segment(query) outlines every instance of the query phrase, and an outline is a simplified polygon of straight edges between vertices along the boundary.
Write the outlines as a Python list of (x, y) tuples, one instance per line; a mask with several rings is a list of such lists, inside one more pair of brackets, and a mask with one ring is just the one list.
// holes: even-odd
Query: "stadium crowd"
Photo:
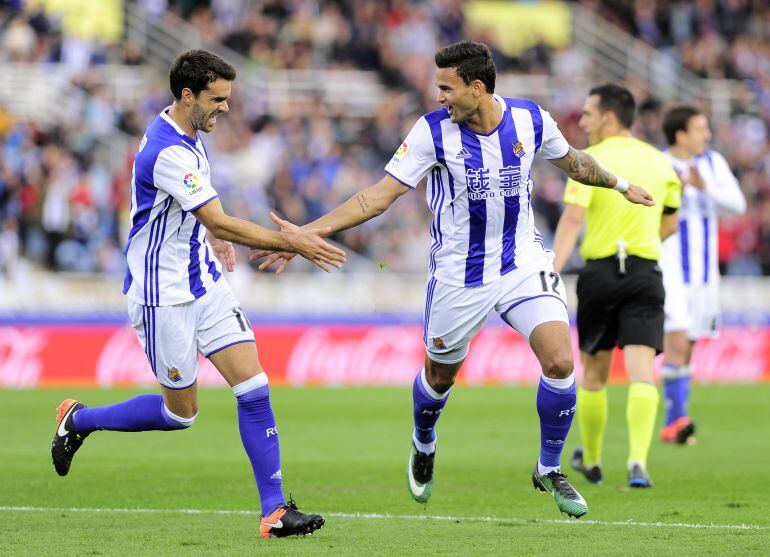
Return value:
[[(207, 42), (220, 42), (246, 57), (251, 64), (267, 68), (322, 69), (348, 68), (375, 71), (387, 89), (377, 113), (364, 118), (321, 102), (289, 104), (279, 114), (250, 111), (248, 91), (236, 91), (230, 113), (207, 139), (215, 185), (225, 204), (241, 216), (266, 224), (267, 211), (274, 208), (294, 222), (306, 223), (382, 176), (382, 169), (417, 116), (436, 107), (430, 85), (433, 52), (440, 45), (466, 37), (491, 43), (499, 71), (542, 75), (574, 72), (575, 49), (558, 50), (539, 42), (515, 57), (496, 48), (493, 37), (468, 25), (461, 0), (367, 2), (356, 0), (312, 0), (247, 2), (236, 0), (139, 0), (138, 5), (150, 17), (164, 18), (170, 9), (196, 26)], [(21, 8), (17, 2), (0, 2), (0, 52), (5, 61), (66, 63), (82, 96), (82, 118), (76, 128), (38, 121), (21, 121), (0, 110), (0, 271), (11, 272), (23, 259), (54, 269), (122, 274), (124, 266), (120, 246), (125, 242), (131, 158), (109, 167), (92, 155), (95, 142), (106, 141), (115, 128), (138, 141), (147, 122), (170, 102), (161, 75), (140, 103), (124, 107), (112, 102), (109, 91), (91, 78), (87, 68), (106, 62), (134, 65), (144, 63), (142, 50), (127, 40), (108, 47), (98, 41), (69, 41), (57, 19), (36, 8)], [(673, 3), (650, 0), (615, 2), (584, 0), (585, 4), (704, 76), (741, 78), (755, 101), (735, 104), (730, 122), (716, 124), (714, 146), (727, 156), (749, 200), (749, 214), (723, 222), (720, 232), (720, 261), (726, 274), (770, 274), (770, 57), (770, 10), (751, 0), (703, 0)], [(399, 199), (398, 209), (366, 226), (342, 234), (339, 239), (348, 249), (397, 271), (423, 271), (427, 260), (429, 212), (420, 192)], [(533, 177), (537, 183), (535, 206), (544, 236), (551, 236), (560, 212), (563, 177), (541, 167)], [(640, 115), (635, 132), (659, 146), (663, 143), (659, 125), (662, 106), (649, 92), (639, 91)], [(586, 144), (577, 126), (580, 105), (547, 106), (573, 145)]]

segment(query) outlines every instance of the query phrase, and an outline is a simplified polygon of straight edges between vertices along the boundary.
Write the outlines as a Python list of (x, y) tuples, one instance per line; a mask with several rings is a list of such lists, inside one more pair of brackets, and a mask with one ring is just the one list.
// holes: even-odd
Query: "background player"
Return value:
[[(527, 338), (543, 369), (536, 400), (541, 430), (540, 455), (532, 477), (535, 487), (553, 495), (560, 510), (573, 516), (583, 516), (589, 508), (560, 471), (560, 454), (574, 415), (575, 397), (572, 354), (564, 288), (552, 265), (552, 253), (544, 248), (542, 238), (534, 226), (530, 198), (533, 186), (529, 171), (536, 153), (565, 171), (573, 179), (603, 188), (620, 190), (631, 203), (653, 204), (647, 192), (602, 169), (593, 158), (570, 147), (550, 115), (532, 101), (494, 96), (496, 71), (489, 48), (483, 44), (464, 41), (443, 48), (435, 55), (437, 100), (443, 107), (420, 118), (386, 167), (386, 176), (309, 226), (345, 230), (385, 212), (397, 198), (412, 189), (428, 175), (427, 200), (435, 216), (431, 227), (430, 274), (427, 286), (424, 338), (427, 350), (424, 368), (417, 374), (413, 386), (414, 418), (415, 425), (407, 473), (410, 494), (416, 501), (426, 503), (432, 492), (436, 440), (435, 427), (473, 338), (482, 327), (492, 308), (511, 326)], [(281, 271), (292, 255), (273, 253), (260, 267), (280, 261), (277, 271)], [(267, 255), (258, 251), (253, 259)], [(617, 192), (610, 193), (625, 203)]]
[(630, 92), (618, 85), (604, 85), (591, 89), (578, 124), (587, 135), (591, 146), (587, 149), (602, 165), (635, 181), (643, 181), (658, 204), (654, 210), (646, 210), (624, 203), (609, 192), (585, 187), (574, 180), (568, 181), (564, 197), (566, 206), (558, 224), (554, 243), (556, 272), (561, 271), (572, 252), (585, 220), (586, 230), (580, 252), (586, 263), (580, 273), (577, 285), (577, 323), (584, 378), (578, 397), (578, 418), (583, 446), (574, 453), (571, 463), (594, 484), (603, 480), (600, 464), (603, 437), (607, 419), (607, 396), (605, 388), (615, 345), (623, 349), (626, 370), (630, 381), (627, 409), (629, 438), (628, 479), (631, 487), (652, 487), (646, 464), (653, 433), (659, 398), (654, 379), (654, 357), (663, 350), (664, 291), (658, 262), (661, 250), (661, 238), (673, 233), (680, 200), (680, 182), (669, 161), (658, 149), (631, 136), (630, 128), (634, 120), (635, 102)]
[(663, 442), (694, 443), (695, 424), (688, 415), (687, 407), (690, 393), (691, 371), (690, 363), (694, 344), (700, 338), (717, 336), (720, 325), (718, 246), (718, 216), (743, 214), (746, 210), (746, 202), (737, 180), (723, 156), (707, 148), (711, 135), (706, 117), (692, 106), (680, 106), (671, 109), (664, 117), (663, 128), (669, 147), (667, 153), (684, 184), (677, 232), (664, 242), (661, 263), (666, 294), (665, 307), (665, 330), (663, 375), (666, 406), (666, 425), (661, 432)]
[[(267, 537), (310, 533), (325, 524), (322, 516), (301, 514), (291, 500), (287, 505), (283, 495), (278, 436), (270, 401), (267, 377), (260, 365), (251, 327), (221, 272), (221, 267), (212, 255), (216, 251), (232, 267), (232, 241), (251, 247), (282, 249), (301, 254), (324, 269), (344, 263), (345, 253), (321, 240), (322, 229), (303, 230), (286, 226), (278, 233), (226, 214), (210, 182), (208, 159), (201, 132), (210, 132), (221, 114), (227, 113), (232, 81), (236, 78), (235, 69), (213, 53), (197, 50), (182, 54), (170, 68), (170, 84), (175, 102), (151, 122), (136, 154), (131, 187), (131, 225), (126, 252), (128, 268), (124, 284), (130, 319), (161, 387), (162, 395), (145, 394), (111, 406), (91, 408), (71, 399), (62, 402), (57, 412), (58, 428), (52, 442), (52, 459), (58, 475), (68, 474), (73, 456), (88, 435), (97, 430), (129, 431), (176, 430), (191, 427), (198, 413), (196, 382), (199, 352), (208, 357), (232, 388), (238, 402), (238, 419), (242, 442), (252, 465), (260, 496), (263, 517), (260, 523), (260, 536)], [(213, 247), (206, 238), (207, 229), (213, 237)]]

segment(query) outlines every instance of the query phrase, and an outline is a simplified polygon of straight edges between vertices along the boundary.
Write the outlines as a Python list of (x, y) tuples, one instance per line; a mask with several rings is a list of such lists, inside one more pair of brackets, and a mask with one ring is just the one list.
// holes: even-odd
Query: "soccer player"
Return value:
[(281, 249), (300, 254), (323, 268), (340, 265), (346, 260), (343, 252), (319, 238), (328, 231), (284, 226), (280, 233), (225, 214), (210, 181), (210, 168), (201, 132), (210, 132), (223, 114), (227, 113), (232, 81), (237, 77), (234, 68), (218, 56), (198, 49), (180, 55), (170, 69), (170, 85), (175, 101), (149, 124), (135, 159), (131, 188), (131, 224), (126, 251), (128, 266), (124, 284), (130, 320), (163, 393), (146, 394), (106, 407), (90, 407), (69, 398), (59, 405), (51, 451), (54, 467), (60, 476), (68, 474), (73, 456), (88, 435), (98, 430), (124, 431), (179, 430), (191, 427), (198, 413), (196, 380), (199, 352), (209, 358), (232, 388), (237, 402), (241, 439), (252, 466), (261, 502), (260, 536), (279, 537), (312, 532), (325, 524), (321, 515), (299, 513), (292, 500), (287, 503), (283, 495), (278, 435), (270, 401), (267, 376), (259, 364), (253, 330), (222, 274), (222, 267), (214, 256), (221, 257), (231, 271), (234, 260), (233, 241), (250, 247)]
[(626, 370), (630, 380), (627, 413), (630, 451), (627, 462), (629, 486), (644, 488), (653, 486), (647, 470), (647, 458), (653, 433), (659, 398), (654, 379), (654, 357), (663, 350), (664, 290), (658, 261), (661, 254), (661, 239), (674, 231), (681, 193), (681, 184), (668, 158), (656, 148), (631, 136), (630, 129), (634, 118), (635, 102), (630, 92), (617, 85), (602, 85), (591, 90), (585, 102), (579, 124), (592, 145), (587, 149), (601, 164), (633, 181), (643, 182), (656, 202), (655, 209), (640, 208), (621, 202), (611, 192), (585, 187), (574, 180), (568, 181), (564, 198), (566, 206), (557, 227), (554, 243), (556, 272), (561, 271), (572, 252), (585, 220), (586, 228), (580, 251), (587, 264), (580, 271), (577, 286), (577, 326), (585, 378), (578, 392), (578, 418), (583, 448), (575, 451), (570, 462), (592, 483), (602, 482), (601, 451), (607, 416), (606, 386), (614, 347), (618, 346), (623, 350)]
[[(529, 172), (536, 153), (553, 163), (577, 181), (603, 188), (623, 202), (653, 204), (651, 197), (643, 190), (602, 169), (592, 157), (570, 147), (550, 115), (533, 101), (502, 97), (494, 93), (496, 72), (488, 46), (466, 41), (444, 47), (435, 54), (437, 98), (442, 107), (419, 118), (386, 167), (383, 180), (367, 188), (309, 226), (345, 230), (381, 214), (428, 175), (427, 201), (434, 214), (424, 319), (425, 364), (415, 377), (413, 388), (414, 428), (407, 471), (409, 493), (417, 502), (426, 503), (432, 494), (436, 438), (435, 426), (446, 403), (457, 374), (468, 353), (470, 341), (482, 327), (492, 308), (511, 326), (527, 338), (543, 369), (536, 398), (541, 432), (540, 454), (531, 479), (535, 487), (552, 495), (561, 511), (578, 518), (588, 512), (588, 505), (560, 471), (560, 455), (573, 419), (576, 402), (572, 355), (564, 286), (552, 265), (552, 256), (535, 227), (530, 197), (534, 186)], [(293, 255), (273, 253), (260, 265), (264, 268), (276, 261), (279, 273)], [(252, 259), (268, 255), (257, 251)]]
[(688, 415), (687, 408), (690, 391), (691, 372), (690, 361), (695, 342), (701, 338), (717, 336), (720, 327), (718, 249), (718, 216), (742, 214), (746, 209), (746, 202), (736, 179), (722, 155), (706, 148), (711, 138), (707, 117), (691, 106), (680, 106), (671, 109), (664, 117), (663, 128), (669, 148), (666, 152), (684, 184), (677, 232), (664, 242), (661, 264), (666, 295), (663, 379), (666, 404), (666, 425), (661, 432), (663, 442), (694, 443), (695, 424)]

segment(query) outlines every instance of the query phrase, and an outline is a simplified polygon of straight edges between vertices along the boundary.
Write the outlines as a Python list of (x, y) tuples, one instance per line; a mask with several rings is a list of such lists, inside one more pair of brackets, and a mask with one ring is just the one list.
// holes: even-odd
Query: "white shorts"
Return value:
[(161, 385), (173, 389), (185, 389), (196, 381), (198, 370), (198, 353), (209, 356), (227, 347), (238, 343), (255, 341), (252, 328), (226, 281), (222, 278), (202, 297), (186, 303), (168, 306), (145, 306), (128, 300), (128, 312), (131, 323), (147, 356), (154, 374)]
[(714, 284), (702, 285), (687, 285), (680, 281), (674, 280), (667, 280), (664, 273), (665, 299), (665, 316), (664, 329), (665, 333), (683, 331), (687, 332), (689, 340), (695, 341), (701, 338), (712, 338), (718, 335), (721, 325), (721, 315), (718, 286)]
[(467, 356), (470, 342), (485, 324), (489, 312), (493, 309), (499, 313), (506, 322), (528, 340), (531, 333), (540, 324), (551, 321), (569, 322), (566, 304), (566, 292), (562, 281), (553, 268), (553, 252), (548, 252), (520, 268), (516, 269), (492, 283), (475, 287), (464, 287), (452, 286), (438, 281), (432, 277), (428, 280), (424, 325), (424, 340), (430, 359), (446, 364), (459, 362)]

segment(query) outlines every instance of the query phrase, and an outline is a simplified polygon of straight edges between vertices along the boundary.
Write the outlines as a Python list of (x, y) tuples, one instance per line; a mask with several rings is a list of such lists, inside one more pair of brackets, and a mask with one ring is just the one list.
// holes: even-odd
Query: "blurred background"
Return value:
[[(448, 0), (0, 0), (0, 386), (153, 384), (154, 379), (125, 316), (125, 302), (121, 293), (133, 154), (148, 122), (171, 102), (167, 69), (179, 52), (204, 47), (222, 55), (239, 69), (228, 114), (206, 138), (214, 184), (228, 212), (268, 226), (270, 209), (299, 224), (309, 222), (382, 177), (383, 167), (420, 114), (436, 108), (433, 57), (437, 48), (460, 39), (484, 41), (492, 48), (498, 70), (497, 92), (505, 96), (533, 98), (551, 112), (574, 147), (587, 145), (577, 123), (585, 95), (594, 84), (620, 82), (635, 94), (639, 108), (634, 133), (662, 148), (661, 114), (674, 103), (695, 103), (710, 117), (715, 148), (726, 156), (750, 204), (747, 214), (720, 221), (719, 250), (726, 328), (720, 339), (699, 345), (694, 366), (700, 381), (757, 381), (770, 379), (770, 145), (770, 6), (763, 0), (474, 1)], [(408, 382), (422, 361), (421, 324), (431, 218), (422, 184), (381, 217), (335, 238), (350, 254), (345, 270), (327, 275), (295, 259), (282, 277), (260, 272), (248, 262), (248, 250), (239, 248), (237, 270), (227, 277), (253, 321), (263, 363), (274, 381), (296, 384), (363, 384)], [(479, 383), (531, 382), (540, 374), (524, 340), (494, 322), (479, 336), (463, 373), (465, 381)], [(550, 165), (534, 168), (536, 222), (548, 246), (561, 210), (564, 177)], [(203, 361), (201, 384), (222, 384), (214, 369)], [(576, 255), (570, 269), (582, 265)]]

